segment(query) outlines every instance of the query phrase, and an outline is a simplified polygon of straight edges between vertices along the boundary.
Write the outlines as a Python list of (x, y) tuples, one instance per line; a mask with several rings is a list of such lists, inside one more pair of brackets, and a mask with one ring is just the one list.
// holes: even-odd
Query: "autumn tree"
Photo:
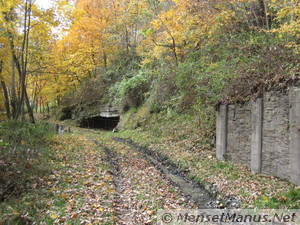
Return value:
[[(45, 35), (39, 36), (45, 27), (40, 24), (48, 24), (52, 18), (51, 12), (41, 12), (32, 0), (16, 1), (0, 1), (1, 17), (0, 17), (2, 29), (1, 29), (3, 40), (2, 44), (8, 54), (4, 55), (5, 60), (2, 60), (6, 79), (2, 79), (10, 82), (6, 89), (9, 90), (9, 98), (10, 106), (6, 107), (9, 113), (11, 109), (11, 116), (13, 119), (24, 118), (24, 107), (26, 106), (30, 121), (33, 123), (35, 122), (33, 114), (32, 105), (28, 91), (28, 79), (30, 75), (39, 65), (43, 64), (44, 60), (41, 55), (43, 54), (43, 50), (38, 51), (39, 46), (44, 46), (47, 42), (42, 43), (37, 41), (37, 36), (41, 40)], [(48, 29), (47, 35), (50, 36), (50, 30)], [(36, 57), (39, 53), (40, 57)], [(10, 79), (8, 79), (10, 73)]]
[[(229, 0), (225, 1), (217, 0), (204, 1), (186, 0), (98, 0), (94, 1), (90, 0), (68, 1), (62, 0), (58, 2), (56, 11), (60, 13), (59, 20), (66, 24), (59, 27), (63, 31), (53, 40), (54, 46), (48, 56), (43, 56), (52, 66), (51, 70), (46, 70), (45, 77), (42, 73), (33, 72), (34, 76), (29, 79), (31, 88), (32, 97), (36, 100), (35, 96), (47, 96), (49, 101), (61, 102), (61, 97), (67, 95), (74, 96), (81, 95), (86, 97), (75, 97), (82, 102), (88, 102), (89, 95), (83, 93), (91, 82), (99, 84), (105, 93), (109, 89), (111, 98), (126, 99), (133, 99), (135, 95), (140, 97), (139, 102), (150, 100), (161, 105), (173, 104), (173, 99), (179, 99), (184, 106), (196, 105), (200, 102), (215, 103), (221, 98), (220, 94), (226, 86), (233, 84), (231, 80), (251, 74), (261, 84), (272, 77), (276, 70), (283, 74), (293, 66), (283, 62), (288, 58), (299, 51), (299, 44), (297, 40), (299, 33), (299, 2), (295, 0), (286, 1), (276, 0), (272, 1), (260, 0)], [(275, 59), (275, 55), (279, 53), (284, 52), (282, 60)], [(92, 95), (93, 103), (97, 97), (103, 98), (102, 94)], [(262, 71), (255, 70), (258, 66)], [(243, 90), (250, 90), (243, 86)], [(36, 68), (32, 71), (40, 71)]]

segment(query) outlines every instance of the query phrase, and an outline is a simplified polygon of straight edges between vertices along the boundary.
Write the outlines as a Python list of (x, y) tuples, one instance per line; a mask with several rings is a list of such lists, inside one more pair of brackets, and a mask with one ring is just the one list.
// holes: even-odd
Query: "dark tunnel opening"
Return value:
[(94, 117), (83, 119), (80, 124), (81, 127), (90, 128), (96, 128), (105, 130), (110, 131), (112, 131), (117, 125), (119, 123), (120, 117), (108, 117), (110, 118), (98, 116), (96, 117)]

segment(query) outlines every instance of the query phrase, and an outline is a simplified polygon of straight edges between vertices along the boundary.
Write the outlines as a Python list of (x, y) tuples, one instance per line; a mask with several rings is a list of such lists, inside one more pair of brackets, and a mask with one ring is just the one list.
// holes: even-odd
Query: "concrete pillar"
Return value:
[(297, 185), (300, 185), (300, 88), (298, 87), (292, 87), (289, 92), (289, 101), (290, 107), (289, 111), (290, 133), (290, 163), (291, 181)]
[(228, 112), (228, 105), (221, 105), (218, 111), (217, 110), (216, 127), (216, 155), (218, 159), (222, 159), (223, 160), (225, 159), (225, 155), (227, 151), (227, 132)]
[(257, 99), (256, 101), (252, 101), (251, 119), (252, 125), (251, 147), (251, 170), (258, 173), (261, 172), (262, 162), (262, 140), (263, 120), (263, 103), (262, 99)]

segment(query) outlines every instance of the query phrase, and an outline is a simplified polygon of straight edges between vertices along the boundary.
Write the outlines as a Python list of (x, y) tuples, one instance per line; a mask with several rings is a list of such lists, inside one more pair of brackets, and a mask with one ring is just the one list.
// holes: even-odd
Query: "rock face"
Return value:
[(120, 113), (119, 108), (112, 106), (98, 106), (92, 108), (86, 109), (80, 112), (78, 116), (80, 126), (83, 127), (91, 128), (95, 128), (112, 131), (115, 127), (116, 128), (120, 120)]
[[(217, 117), (217, 137), (222, 136), (217, 141), (217, 155), (219, 159), (229, 159), (236, 163), (241, 163), (249, 167), (255, 172), (261, 172), (290, 180), (296, 184), (300, 185), (300, 128), (300, 115), (300, 87), (293, 87), (287, 92), (272, 91), (264, 93), (264, 98), (242, 104), (229, 105), (226, 107), (220, 107)], [(221, 124), (226, 124), (226, 127), (220, 130)]]
[(118, 107), (106, 105), (101, 105), (103, 106), (98, 106), (86, 109), (85, 109), (78, 114), (78, 119), (85, 119), (95, 117), (102, 117), (107, 118), (120, 117), (120, 111)]

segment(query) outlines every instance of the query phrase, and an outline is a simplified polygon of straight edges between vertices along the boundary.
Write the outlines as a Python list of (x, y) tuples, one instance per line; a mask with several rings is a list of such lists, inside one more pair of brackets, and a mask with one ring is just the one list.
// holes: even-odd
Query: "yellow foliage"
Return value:
[[(34, 5), (32, 25), (30, 36), (31, 45), (29, 50), (31, 57), (28, 66), (29, 74), (27, 82), (29, 91), (29, 95), (33, 96), (37, 92), (41, 96), (51, 101), (57, 97), (77, 88), (87, 78), (95, 77), (100, 68), (105, 68), (111, 65), (120, 52), (133, 52), (142, 58), (142, 65), (150, 64), (162, 57), (169, 61), (177, 63), (192, 51), (197, 50), (207, 44), (215, 44), (217, 35), (229, 32), (237, 25), (237, 17), (240, 12), (245, 12), (245, 17), (250, 16), (252, 12), (246, 8), (258, 2), (254, 0), (230, 0), (226, 1), (218, 0), (203, 1), (187, 0), (158, 1), (150, 0), (79, 0), (73, 4), (65, 0), (59, 0), (54, 9), (44, 11), (38, 10)], [(300, 23), (299, 24), (300, 13), (299, 0), (286, 1), (282, 0), (263, 0), (269, 10), (268, 15), (275, 17), (279, 25), (275, 28), (271, 28), (270, 32), (277, 33), (279, 38), (286, 39), (286, 45), (299, 53)], [(0, 43), (5, 46), (0, 48), (0, 60), (4, 61), (3, 79), (10, 86), (12, 72), (11, 64), (10, 40), (4, 35), (0, 35)], [(18, 37), (17, 29), (10, 29), (21, 21), (3, 23), (5, 20), (4, 15), (13, 7), (23, 3), (19, 0), (7, 0), (0, 3), (0, 19), (1, 23), (0, 28), (9, 30)], [(15, 41), (16, 46), (20, 46), (23, 40), (19, 37)], [(58, 26), (58, 21), (62, 23), (59, 28), (54, 29), (56, 34), (52, 33), (53, 27)], [(54, 20), (54, 12), (63, 15)]]

